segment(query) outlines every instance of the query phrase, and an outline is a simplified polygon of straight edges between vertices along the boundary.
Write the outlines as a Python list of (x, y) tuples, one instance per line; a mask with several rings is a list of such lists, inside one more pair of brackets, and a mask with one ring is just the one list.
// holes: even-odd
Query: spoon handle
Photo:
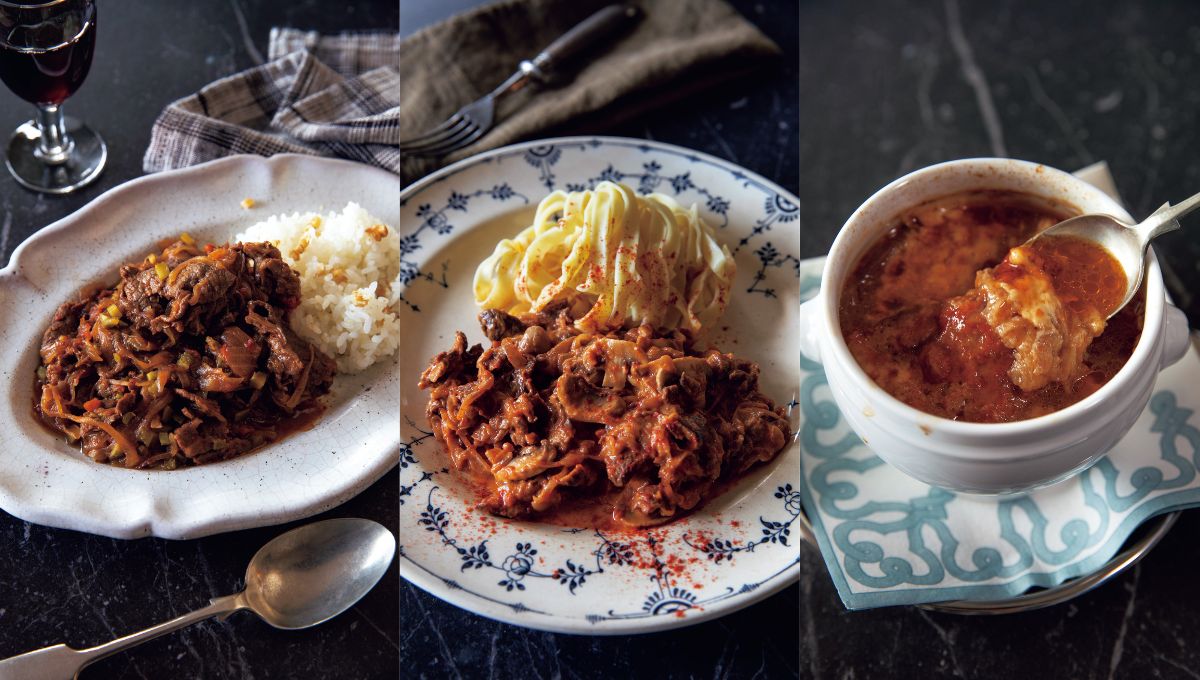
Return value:
[(1158, 210), (1140, 224), (1136, 228), (1144, 246), (1152, 239), (1158, 235), (1180, 228), (1176, 221), (1200, 206), (1200, 194), (1196, 194), (1175, 205)]
[(244, 593), (213, 599), (207, 606), (157, 625), (92, 648), (77, 650), (60, 644), (5, 659), (0, 661), (0, 680), (63, 680), (77, 676), (82, 668), (97, 660), (208, 618), (234, 612), (247, 606), (244, 599)]

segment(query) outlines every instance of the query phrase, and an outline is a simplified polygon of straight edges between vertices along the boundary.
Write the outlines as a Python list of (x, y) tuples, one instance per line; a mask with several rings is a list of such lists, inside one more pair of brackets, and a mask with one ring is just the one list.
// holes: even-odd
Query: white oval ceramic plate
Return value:
[(727, 614), (770, 595), (799, 577), (799, 540), (790, 531), (800, 512), (798, 452), (794, 445), (687, 518), (647, 532), (611, 533), (495, 518), (472, 510), (473, 495), (458, 480), (425, 421), (426, 394), (415, 387), (428, 359), (450, 347), (456, 330), (464, 330), (472, 343), (481, 341), (471, 283), (476, 266), (497, 244), (531, 222), (536, 204), (552, 190), (590, 188), (603, 179), (622, 181), (643, 193), (657, 191), (698, 208), (735, 255), (739, 272), (716, 346), (759, 363), (762, 389), (781, 406), (791, 403), (799, 388), (799, 357), (794, 340), (799, 301), (799, 204), (791, 194), (767, 180), (723, 160), (678, 147), (639, 140), (589, 137), (555, 139), (511, 146), (461, 161), (410, 186), (401, 196), (401, 263), (407, 308), (403, 307), (400, 496), (401, 575), (424, 590), (472, 612), (518, 625), (561, 632), (599, 634), (646, 632), (685, 625)]
[[(284, 522), (325, 511), (353, 497), (397, 463), (399, 446), (395, 409), (400, 393), (395, 359), (387, 358), (359, 375), (336, 377), (326, 413), (311, 427), (251, 454), (218, 463), (172, 471), (134, 471), (96, 464), (34, 420), (32, 391), (39, 341), (56, 308), (88, 285), (115, 281), (118, 266), (155, 250), (156, 243), (186, 230), (202, 241), (225, 242), (251, 224), (279, 212), (339, 210), (353, 200), (390, 225), (398, 225), (398, 178), (387, 172), (356, 163), (295, 155), (274, 157), (235, 156), (184, 169), (139, 178), (108, 191), (77, 212), (37, 232), (17, 248), (0, 278), (0, 355), (7, 357), (0, 371), (0, 417), (6, 424), (0, 434), (0, 508), (29, 522), (121, 538), (153, 536), (180, 539)], [(247, 196), (257, 203), (249, 211), (239, 204)]]

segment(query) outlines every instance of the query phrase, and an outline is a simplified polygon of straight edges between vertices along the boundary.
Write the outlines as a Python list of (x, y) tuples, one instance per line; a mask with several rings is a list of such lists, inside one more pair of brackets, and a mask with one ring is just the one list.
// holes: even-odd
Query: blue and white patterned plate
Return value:
[(675, 627), (721, 616), (769, 596), (799, 577), (799, 545), (791, 530), (800, 512), (798, 451), (794, 445), (690, 517), (647, 532), (611, 533), (495, 518), (470, 509), (473, 496), (456, 477), (425, 422), (426, 394), (415, 385), (429, 358), (451, 346), (455, 330), (464, 330), (471, 342), (481, 342), (471, 284), (474, 270), (499, 241), (529, 224), (538, 201), (554, 189), (586, 189), (605, 179), (624, 182), (642, 193), (665, 192), (686, 205), (694, 203), (735, 255), (739, 271), (717, 345), (760, 364), (763, 390), (779, 404), (790, 404), (793, 427), (798, 427), (795, 398), (800, 385), (800, 365), (793, 338), (799, 307), (799, 204), (793, 195), (763, 178), (720, 159), (686, 149), (642, 140), (598, 137), (552, 139), (507, 147), (461, 161), (410, 186), (401, 196), (404, 339), (401, 354), (400, 566), (404, 578), (438, 597), (483, 616), (537, 629), (584, 634), (636, 633)]

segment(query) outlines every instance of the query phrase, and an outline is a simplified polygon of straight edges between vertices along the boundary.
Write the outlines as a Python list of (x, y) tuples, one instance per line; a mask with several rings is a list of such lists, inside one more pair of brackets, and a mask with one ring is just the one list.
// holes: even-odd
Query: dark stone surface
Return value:
[[(1072, 170), (1096, 160), (1107, 160), (1132, 214), (1140, 218), (1168, 199), (1176, 202), (1200, 189), (1200, 158), (1195, 154), (1200, 97), (1200, 4), (1184, 1), (1147, 4), (1104, 2), (906, 2), (867, 0), (851, 2), (803, 2), (800, 9), (801, 173), (804, 251), (809, 257), (824, 254), (847, 216), (876, 189), (908, 171), (943, 160), (998, 153)], [(1194, 644), (1200, 616), (1193, 605), (1200, 593), (1193, 566), (1200, 557), (1200, 518), (1190, 511), (1141, 565), (1090, 594), (1068, 604), (1037, 612), (996, 618), (967, 618), (906, 608), (845, 612), (815, 551), (807, 549), (801, 584), (801, 678), (1196, 678), (1200, 673), (1200, 654)], [(1179, 277), (1172, 293), (1187, 306), (1195, 325), (1199, 308), (1190, 293), (1200, 284), (1200, 247), (1195, 216), (1185, 221), (1184, 232), (1168, 235), (1159, 249)], [(990, 140), (975, 93), (962, 77), (962, 55), (950, 41), (950, 12), (958, 8), (962, 35), (988, 83), (1004, 145), (1000, 148)]]
[[(408, 584), (401, 583), (401, 655), (407, 678), (589, 678), (794, 677), (798, 670), (797, 643), (800, 633), (797, 620), (798, 588), (793, 586), (761, 603), (718, 620), (675, 631), (640, 636), (588, 637), (543, 633), (494, 622), (451, 606)], [(732, 3), (786, 51), (777, 68), (695, 96), (614, 129), (556, 129), (555, 134), (609, 134), (648, 138), (689, 147), (737, 162), (795, 192), (798, 181), (797, 136), (797, 7), (789, 0), (751, 2), (739, 0)], [(402, 32), (407, 33), (477, 3), (469, 0), (405, 0), (401, 16)]]
[[(852, 3), (804, 2), (801, 11), (801, 139), (804, 252), (810, 256), (824, 254), (848, 215), (875, 190), (909, 171), (944, 160), (976, 156), (1005, 155), (1072, 170), (1102, 159), (1108, 161), (1129, 211), (1140, 219), (1167, 200), (1176, 202), (1200, 190), (1200, 163), (1195, 154), (1200, 106), (1200, 5), (1185, 0), (1157, 3), (1152, 8), (1138, 3), (1088, 1), (961, 3), (958, 27), (975, 62), (985, 75), (998, 123), (997, 140), (990, 139), (976, 94), (962, 76), (962, 58), (949, 39), (948, 10), (955, 3), (870, 1)], [(1158, 249), (1183, 283), (1171, 291), (1189, 312), (1194, 326), (1200, 323), (1200, 306), (1193, 293), (1200, 278), (1200, 240), (1185, 231), (1164, 236)]]
[[(98, 40), (93, 68), (83, 87), (65, 106), (67, 113), (83, 118), (103, 134), (111, 150), (108, 168), (94, 185), (70, 197), (46, 197), (26, 192), (0, 169), (0, 261), (6, 262), (13, 249), (38, 229), (70, 213), (108, 189), (142, 174), (141, 162), (153, 121), (166, 104), (255, 62), (255, 53), (265, 53), (268, 30), (277, 24), (328, 31), (395, 28), (399, 19), (395, 0), (337, 2), (274, 0), (155, 0), (151, 2), (99, 2)], [(247, 561), (262, 544), (293, 525), (238, 532), (194, 541), (120, 541), (30, 525), (0, 512), (0, 658), (61, 641), (78, 646), (96, 644), (190, 611), (241, 587)], [(90, 666), (83, 678), (390, 678), (396, 675), (398, 638), (398, 570), (395, 563), (380, 585), (352, 610), (318, 628), (293, 632), (276, 631), (249, 613), (238, 613), (226, 622), (208, 621)], [(396, 527), (398, 478), (394, 470), (353, 500), (321, 517), (360, 516)], [(31, 116), (32, 108), (0, 87), (0, 131), (4, 135)]]

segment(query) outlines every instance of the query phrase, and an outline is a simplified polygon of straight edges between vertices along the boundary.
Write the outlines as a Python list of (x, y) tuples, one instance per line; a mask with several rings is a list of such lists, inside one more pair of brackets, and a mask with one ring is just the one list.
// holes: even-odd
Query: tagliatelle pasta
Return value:
[(541, 311), (561, 300), (571, 304), (579, 329), (597, 329), (635, 326), (644, 323), (657, 327), (687, 328), (695, 332), (716, 322), (724, 311), (737, 268), (728, 250), (716, 240), (711, 228), (700, 219), (694, 206), (687, 210), (671, 197), (655, 193), (640, 197), (626, 185), (605, 181), (592, 191), (554, 192), (540, 202), (533, 223), (514, 238), (500, 241), (491, 255), (478, 266), (474, 281), (475, 300), (482, 308), (502, 310), (514, 315)]

